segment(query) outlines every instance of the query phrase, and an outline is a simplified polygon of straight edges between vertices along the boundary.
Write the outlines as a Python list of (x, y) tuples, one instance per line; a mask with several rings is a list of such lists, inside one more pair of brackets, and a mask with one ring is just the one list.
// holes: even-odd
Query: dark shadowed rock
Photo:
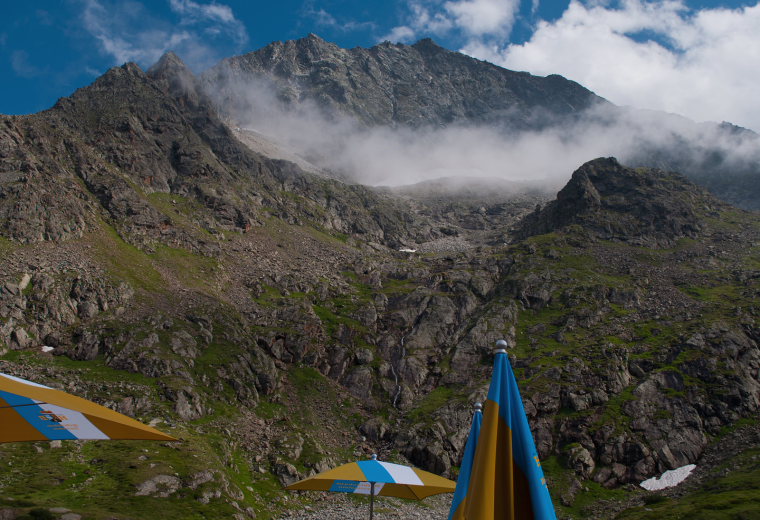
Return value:
[(669, 245), (684, 237), (696, 238), (703, 226), (702, 220), (722, 205), (702, 189), (694, 185), (678, 174), (643, 168), (634, 169), (623, 166), (613, 158), (600, 158), (585, 164), (573, 173), (571, 180), (557, 195), (557, 199), (527, 216), (516, 227), (515, 237), (519, 239), (560, 230), (575, 225), (581, 226), (585, 231), (600, 239), (625, 241), (633, 244), (657, 246)]

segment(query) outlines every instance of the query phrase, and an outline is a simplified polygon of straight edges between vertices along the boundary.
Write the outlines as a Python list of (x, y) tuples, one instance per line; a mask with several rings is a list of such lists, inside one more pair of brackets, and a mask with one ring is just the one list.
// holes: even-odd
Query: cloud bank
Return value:
[(423, 36), (436, 35), (443, 35), (453, 31), (458, 32), (468, 40), (486, 41), (501, 40), (509, 36), (520, 6), (520, 0), (411, 0), (407, 5), (409, 12), (406, 18), (406, 24), (397, 26), (380, 39), (408, 43)]
[[(721, 8), (690, 9), (682, 0), (627, 0), (608, 2), (572, 0), (560, 18), (552, 22), (535, 20), (531, 36), (524, 44), (513, 44), (508, 41), (517, 16), (527, 16), (518, 12), (518, 1), (479, 0), (454, 2), (412, 0), (408, 5), (409, 11), (406, 21), (389, 32), (387, 39), (408, 42), (423, 36), (460, 33), (463, 53), (515, 70), (524, 70), (538, 75), (559, 74), (578, 82), (614, 103), (681, 114), (698, 121), (727, 121), (760, 131), (760, 99), (756, 94), (760, 78), (760, 69), (756, 65), (760, 56), (760, 4), (733, 9)], [(501, 15), (485, 15), (498, 4)], [(534, 13), (537, 4), (533, 2), (530, 12)]]
[[(574, 122), (550, 121), (541, 130), (517, 131), (481, 125), (464, 124), (445, 127), (413, 128), (366, 127), (345, 116), (327, 114), (314, 103), (303, 101), (295, 105), (286, 104), (278, 96), (278, 87), (264, 80), (249, 80), (216, 84), (210, 89), (238, 125), (264, 135), (319, 167), (338, 173), (345, 179), (367, 185), (382, 186), (400, 186), (447, 177), (464, 178), (489, 178), (541, 186), (551, 193), (564, 185), (574, 170), (587, 161), (602, 156), (613, 156), (630, 165), (644, 164), (672, 169), (670, 161), (677, 161), (694, 169), (685, 173), (705, 173), (698, 169), (709, 162), (715, 172), (760, 161), (760, 142), (755, 134), (729, 131), (715, 124), (697, 124), (685, 118), (659, 112), (628, 109), (607, 105), (600, 105), (587, 111)], [(671, 156), (676, 149), (679, 156)]]

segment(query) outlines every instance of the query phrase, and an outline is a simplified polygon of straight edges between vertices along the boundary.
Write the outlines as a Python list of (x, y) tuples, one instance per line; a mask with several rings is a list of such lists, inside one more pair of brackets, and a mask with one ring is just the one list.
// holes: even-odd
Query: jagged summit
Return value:
[(203, 89), (197, 78), (186, 64), (172, 51), (168, 51), (147, 71), (147, 75), (161, 85), (164, 91), (177, 97), (181, 97), (185, 102), (197, 107), (203, 107), (204, 112), (212, 109), (212, 102)]
[(172, 51), (168, 51), (163, 54), (155, 64), (148, 69), (147, 74), (154, 76), (170, 71), (180, 71), (189, 70), (181, 58)]
[(648, 245), (669, 245), (683, 237), (696, 237), (702, 229), (704, 216), (722, 205), (714, 197), (679, 174), (654, 169), (640, 168), (633, 169), (622, 165), (614, 157), (597, 159), (587, 162), (574, 172), (571, 179), (552, 202), (530, 214), (518, 225), (515, 236), (521, 238), (552, 232), (573, 225), (581, 225), (584, 229), (601, 238)]
[(437, 43), (431, 38), (423, 38), (412, 45), (413, 48), (423, 51), (438, 51), (451, 52), (441, 46)]
[[(387, 42), (368, 48), (344, 49), (312, 33), (298, 40), (275, 42), (259, 50), (226, 59), (203, 74), (201, 80), (222, 114), (233, 120), (253, 120), (274, 107), (310, 111), (316, 106), (331, 121), (347, 118), (365, 127), (419, 128), (484, 127), (511, 140), (525, 132), (548, 131), (569, 142), (580, 141), (578, 148), (593, 150), (592, 154), (620, 157), (626, 164), (678, 171), (733, 204), (750, 210), (760, 207), (759, 171), (760, 143), (751, 132), (744, 132), (727, 124), (697, 123), (660, 112), (633, 110), (616, 106), (575, 82), (554, 73), (545, 77), (509, 70), (442, 47), (429, 38), (410, 45)], [(263, 109), (245, 93), (261, 85), (276, 98)], [(597, 131), (603, 135), (621, 135), (621, 139), (594, 139)]]
[(411, 45), (385, 43), (369, 48), (343, 49), (314, 35), (287, 42), (275, 42), (257, 51), (227, 59), (203, 74), (203, 80), (210, 90), (218, 92), (220, 109), (233, 112), (240, 110), (239, 104), (232, 102), (238, 97), (230, 89), (230, 84), (264, 80), (272, 82), (282, 100), (291, 105), (310, 99), (325, 110), (350, 116), (369, 126), (378, 125), (434, 126), (460, 123), (483, 122), (520, 128), (535, 126), (537, 112), (550, 112), (560, 120), (604, 100), (577, 84), (567, 80), (548, 79), (521, 72), (514, 72), (443, 48), (428, 38)]

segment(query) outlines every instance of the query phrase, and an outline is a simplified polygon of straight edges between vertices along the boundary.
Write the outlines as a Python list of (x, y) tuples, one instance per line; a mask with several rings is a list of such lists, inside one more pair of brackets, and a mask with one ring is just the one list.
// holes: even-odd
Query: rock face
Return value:
[(239, 96), (232, 97), (234, 91), (224, 87), (258, 78), (274, 81), (280, 98), (288, 104), (311, 100), (324, 109), (350, 115), (369, 125), (439, 126), (459, 122), (476, 122), (502, 125), (506, 127), (527, 128), (542, 126), (551, 118), (568, 118), (603, 100), (578, 84), (559, 76), (537, 77), (524, 72), (514, 72), (442, 48), (428, 38), (410, 46), (385, 42), (369, 49), (357, 48), (345, 50), (312, 34), (300, 40), (273, 43), (262, 49), (242, 56), (226, 59), (203, 75), (204, 82), (221, 90), (222, 103), (231, 114), (245, 108)]
[(610, 240), (620, 240), (641, 245), (671, 245), (677, 240), (684, 237), (696, 238), (702, 226), (702, 220), (715, 210), (719, 204), (704, 191), (677, 174), (642, 168), (636, 169), (624, 167), (613, 157), (588, 162), (575, 171), (570, 181), (557, 195), (556, 200), (528, 215), (519, 225), (515, 235), (519, 239), (556, 231), (569, 226), (578, 225), (600, 238)]
[[(333, 188), (334, 182), (302, 172), (296, 165), (259, 156), (239, 142), (217, 116), (194, 76), (175, 55), (168, 54), (146, 73), (133, 64), (112, 69), (94, 83), (59, 101), (53, 109), (30, 118), (6, 117), (0, 123), (0, 140), (5, 151), (0, 156), (0, 210), (6, 235), (25, 243), (81, 237), (84, 232), (95, 229), (98, 218), (106, 218), (135, 245), (151, 247), (158, 243), (189, 248), (204, 254), (213, 254), (215, 247), (209, 239), (192, 232), (191, 227), (198, 226), (213, 234), (228, 231), (245, 232), (273, 213), (291, 222), (312, 221), (328, 229), (346, 233), (366, 233), (371, 241), (399, 244), (415, 238), (428, 238), (436, 233), (423, 223), (412, 228), (407, 215), (402, 215), (393, 200), (359, 186)], [(189, 222), (183, 212), (196, 203)], [(283, 197), (283, 190), (297, 196)]]
[[(470, 423), (472, 401), (483, 400), (490, 377), (494, 341), (506, 339), (540, 456), (556, 461), (551, 483), (562, 503), (573, 505), (589, 479), (609, 488), (623, 486), (699, 459), (719, 433), (756, 416), (760, 408), (760, 355), (757, 298), (760, 293), (760, 224), (757, 215), (726, 206), (677, 175), (651, 169), (631, 169), (610, 158), (593, 160), (579, 168), (555, 200), (521, 220), (530, 199), (502, 200), (502, 192), (470, 190), (461, 199), (447, 186), (436, 192), (374, 190), (305, 172), (295, 165), (250, 151), (225, 126), (198, 83), (177, 57), (169, 54), (146, 73), (131, 63), (115, 69), (43, 114), (3, 118), (0, 133), (0, 371), (63, 388), (165, 428), (188, 440), (180, 446), (150, 446), (137, 456), (107, 449), (90, 463), (103, 466), (74, 482), (105, 511), (113, 511), (112, 494), (139, 496), (161, 507), (202, 507), (206, 516), (225, 518), (286, 509), (293, 504), (270, 489), (376, 451), (449, 476), (456, 472)], [(6, 481), (27, 489), (29, 474), (49, 474), (52, 483), (71, 479), (69, 465), (8, 448)], [(451, 74), (486, 65), (454, 57), (424, 41), (413, 48), (383, 45), (372, 53), (410, 53), (422, 61), (452, 59)], [(313, 39), (269, 49), (291, 52), (343, 52)], [(372, 102), (357, 99), (370, 118)], [(443, 199), (449, 204), (438, 212), (428, 210)], [(433, 105), (430, 118), (443, 117)]]

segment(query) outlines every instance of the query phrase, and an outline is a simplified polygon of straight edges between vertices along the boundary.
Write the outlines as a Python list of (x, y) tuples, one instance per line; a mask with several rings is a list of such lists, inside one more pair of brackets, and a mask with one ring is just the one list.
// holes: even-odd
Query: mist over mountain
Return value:
[(265, 126), (272, 136), (318, 164), (359, 182), (372, 185), (401, 185), (442, 177), (489, 177), (542, 183), (552, 192), (567, 181), (567, 173), (589, 158), (614, 155), (628, 164), (680, 171), (726, 200), (747, 208), (760, 208), (756, 182), (760, 160), (760, 137), (753, 132), (727, 124), (697, 123), (676, 115), (615, 106), (575, 83), (556, 75), (542, 77), (511, 71), (438, 47), (431, 39), (410, 46), (386, 43), (370, 48), (342, 49), (313, 35), (299, 40), (274, 43), (258, 51), (225, 60), (203, 74), (203, 81), (222, 112), (242, 126), (257, 130)]
[[(757, 135), (730, 125), (696, 124), (680, 117), (615, 107), (570, 81), (511, 72), (439, 48), (431, 42), (344, 50), (312, 36), (228, 60), (199, 79), (171, 52), (147, 71), (127, 62), (38, 115), (0, 117), (0, 371), (75, 393), (147, 422), (183, 442), (1, 445), (0, 518), (23, 518), (61, 509), (89, 518), (177, 519), (287, 518), (309, 507), (314, 517), (331, 518), (340, 499), (285, 494), (282, 485), (371, 454), (456, 478), (472, 416), (472, 403), (486, 397), (495, 341), (505, 338), (558, 517), (576, 520), (679, 518), (704, 510), (730, 518), (754, 518), (758, 512), (760, 428), (760, 216), (735, 207), (693, 182), (703, 175), (733, 197), (752, 202), (753, 188), (724, 177), (721, 169), (737, 163), (737, 180), (751, 180)], [(699, 467), (684, 485), (652, 495), (638, 483), (688, 463)], [(446, 498), (426, 506), (389, 501), (383, 506), (417, 517), (446, 517)], [(602, 153), (616, 144), (661, 167), (642, 167)], [(680, 173), (666, 171), (670, 162), (693, 165)]]

